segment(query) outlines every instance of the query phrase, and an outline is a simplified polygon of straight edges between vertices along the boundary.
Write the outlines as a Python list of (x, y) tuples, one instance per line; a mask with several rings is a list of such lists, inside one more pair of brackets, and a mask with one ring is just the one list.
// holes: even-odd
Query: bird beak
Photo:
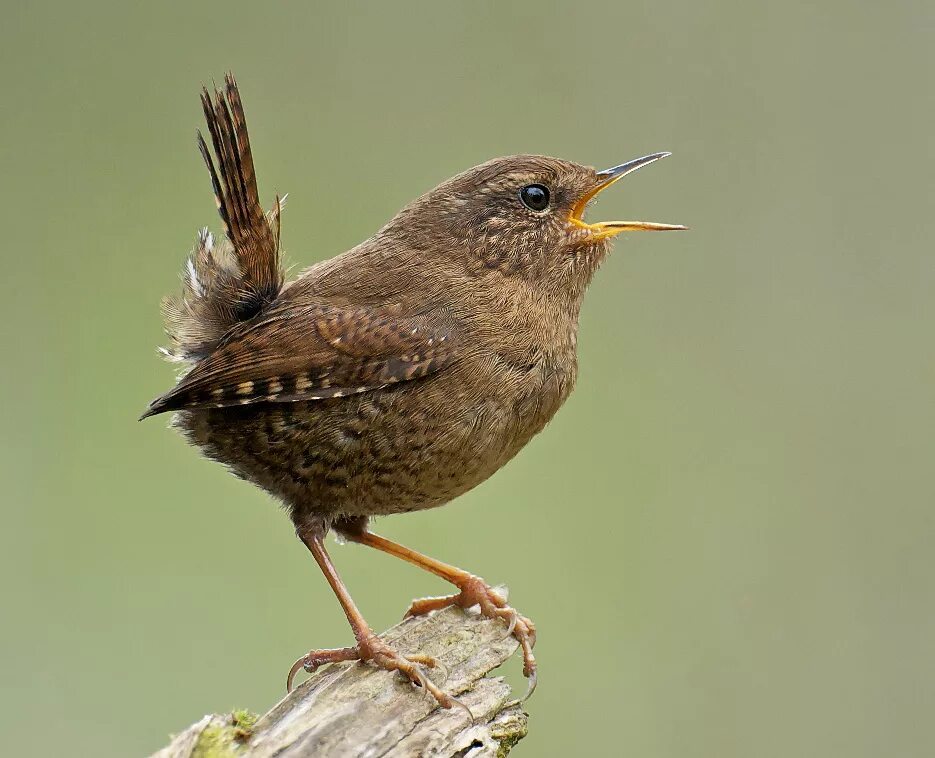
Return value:
[(629, 161), (619, 165), (596, 173), (598, 184), (579, 199), (573, 208), (569, 220), (573, 226), (587, 231), (593, 239), (602, 239), (612, 237), (624, 231), (657, 231), (686, 230), (687, 226), (641, 221), (612, 221), (589, 224), (582, 219), (587, 205), (596, 195), (627, 175), (662, 158), (668, 157), (672, 153), (666, 152), (659, 152)]

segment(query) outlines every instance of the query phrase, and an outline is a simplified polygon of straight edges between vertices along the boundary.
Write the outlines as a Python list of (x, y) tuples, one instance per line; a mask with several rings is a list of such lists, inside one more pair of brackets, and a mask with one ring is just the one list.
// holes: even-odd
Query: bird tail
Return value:
[(207, 229), (201, 231), (183, 270), (181, 295), (163, 301), (163, 314), (171, 345), (164, 352), (169, 358), (185, 361), (197, 361), (212, 351), (220, 339), (234, 326), (259, 314), (278, 296), (284, 281), (280, 260), (280, 221), (282, 202), (278, 196), (271, 212), (265, 213), (260, 203), (252, 154), (240, 94), (232, 74), (226, 74), (224, 89), (216, 88), (213, 94), (203, 88), (201, 99), (214, 153), (214, 158), (201, 132), (197, 135), (198, 145), (209, 172), (217, 206), (227, 239), (218, 243)]

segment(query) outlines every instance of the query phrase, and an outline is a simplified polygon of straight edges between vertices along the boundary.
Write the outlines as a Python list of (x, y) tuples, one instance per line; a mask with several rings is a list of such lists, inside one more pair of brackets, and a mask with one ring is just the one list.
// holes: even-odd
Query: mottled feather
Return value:
[(402, 314), (400, 306), (376, 307), (353, 307), (322, 302), (297, 306), (286, 303), (263, 318), (231, 331), (212, 353), (196, 365), (173, 390), (152, 402), (145, 416), (182, 408), (223, 407), (261, 402), (289, 402), (337, 397), (368, 391), (399, 382), (415, 380), (437, 372), (453, 364), (461, 347), (457, 329), (443, 308), (411, 315)]

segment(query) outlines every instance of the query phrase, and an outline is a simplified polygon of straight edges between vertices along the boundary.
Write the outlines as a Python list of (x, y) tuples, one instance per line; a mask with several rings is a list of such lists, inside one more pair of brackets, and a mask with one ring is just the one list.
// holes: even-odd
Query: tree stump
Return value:
[(208, 715), (178, 735), (152, 758), (199, 758), (206, 757), (284, 758), (348, 756), (399, 758), (428, 756), (470, 758), (504, 756), (527, 732), (527, 715), (515, 701), (509, 685), (501, 678), (486, 675), (509, 658), (519, 646), (501, 621), (489, 620), (453, 606), (424, 617), (407, 619), (380, 635), (404, 653), (423, 653), (435, 657), (439, 665), (428, 672), (434, 682), (469, 707), (474, 722), (462, 708), (440, 709), (433, 698), (395, 673), (382, 671), (366, 663), (355, 662), (330, 665), (315, 673), (260, 718), (243, 711), (222, 715)]

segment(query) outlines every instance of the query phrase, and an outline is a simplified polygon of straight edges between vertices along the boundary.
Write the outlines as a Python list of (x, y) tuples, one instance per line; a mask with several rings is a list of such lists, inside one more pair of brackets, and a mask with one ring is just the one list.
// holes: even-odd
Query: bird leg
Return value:
[(435, 667), (436, 661), (428, 655), (403, 655), (378, 637), (370, 627), (358, 609), (337, 571), (324, 545), (325, 529), (323, 524), (316, 523), (297, 527), (297, 533), (314, 557), (343, 608), (357, 641), (356, 646), (336, 649), (312, 650), (297, 660), (290, 670), (287, 679), (287, 691), (291, 691), (295, 675), (301, 668), (310, 673), (325, 664), (352, 660), (369, 661), (378, 667), (390, 671), (397, 671), (431, 694), (443, 708), (449, 708), (460, 703), (433, 684), (426, 675), (423, 667)]
[(536, 631), (533, 622), (508, 605), (505, 598), (481, 578), (456, 567), (434, 559), (371, 532), (363, 519), (347, 519), (335, 524), (335, 529), (350, 541), (369, 546), (399, 558), (432, 573), (457, 587), (460, 592), (449, 596), (427, 598), (414, 600), (406, 613), (406, 617), (421, 615), (452, 605), (457, 605), (465, 609), (478, 606), (482, 615), (489, 618), (499, 618), (506, 622), (509, 633), (518, 640), (523, 652), (524, 667), (522, 672), (529, 680), (528, 689), (523, 701), (531, 695), (537, 684), (537, 665), (532, 650), (536, 640)]

